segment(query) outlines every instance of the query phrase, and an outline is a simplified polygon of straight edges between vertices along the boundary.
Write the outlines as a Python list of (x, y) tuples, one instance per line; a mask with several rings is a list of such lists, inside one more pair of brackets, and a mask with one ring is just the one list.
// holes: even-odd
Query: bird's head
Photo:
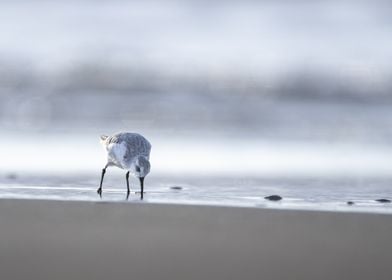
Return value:
[(145, 177), (150, 171), (150, 167), (151, 167), (150, 163), (148, 159), (142, 156), (139, 156), (137, 159), (136, 164), (139, 174), (140, 177)]

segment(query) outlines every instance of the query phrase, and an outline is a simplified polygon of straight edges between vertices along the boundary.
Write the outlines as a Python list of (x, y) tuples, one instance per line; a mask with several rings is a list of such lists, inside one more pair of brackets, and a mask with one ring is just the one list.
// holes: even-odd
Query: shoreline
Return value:
[(390, 261), (392, 254), (392, 216), (385, 214), (269, 209), (233, 207), (132, 203), (121, 203), (0, 199), (0, 270), (5, 279), (114, 279), (132, 278), (137, 279), (261, 279), (389, 279), (392, 272)]

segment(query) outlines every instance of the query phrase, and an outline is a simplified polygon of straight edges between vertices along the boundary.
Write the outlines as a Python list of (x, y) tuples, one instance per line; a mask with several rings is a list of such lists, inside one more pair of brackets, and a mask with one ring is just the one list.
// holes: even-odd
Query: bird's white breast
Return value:
[(108, 156), (109, 161), (113, 162), (113, 163), (122, 168), (127, 169), (126, 163), (124, 160), (126, 152), (126, 144), (124, 143), (116, 144), (118, 143), (112, 143), (107, 146)]

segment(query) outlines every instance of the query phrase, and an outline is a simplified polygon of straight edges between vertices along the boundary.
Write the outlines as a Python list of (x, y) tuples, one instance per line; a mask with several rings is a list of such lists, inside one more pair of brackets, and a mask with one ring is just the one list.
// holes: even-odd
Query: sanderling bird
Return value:
[(100, 185), (97, 192), (102, 198), (102, 185), (107, 166), (115, 166), (125, 170), (127, 170), (126, 176), (127, 188), (127, 200), (130, 192), (129, 183), (129, 173), (131, 172), (135, 177), (139, 178), (141, 191), (141, 199), (143, 199), (144, 183), (144, 178), (150, 171), (150, 164), (149, 159), (151, 148), (151, 144), (142, 135), (135, 133), (120, 132), (111, 136), (101, 135), (100, 140), (102, 144), (107, 152), (107, 163), (102, 170)]

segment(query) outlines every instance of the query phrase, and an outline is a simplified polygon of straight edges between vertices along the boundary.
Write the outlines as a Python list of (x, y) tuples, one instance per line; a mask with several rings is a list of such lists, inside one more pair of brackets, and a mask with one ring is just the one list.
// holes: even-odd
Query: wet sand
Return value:
[(3, 279), (215, 279), (391, 279), (392, 271), (391, 261), (392, 257), (392, 215), (301, 211), (200, 206), (165, 205), (141, 203), (110, 203), (25, 200), (0, 200), (0, 272)]

